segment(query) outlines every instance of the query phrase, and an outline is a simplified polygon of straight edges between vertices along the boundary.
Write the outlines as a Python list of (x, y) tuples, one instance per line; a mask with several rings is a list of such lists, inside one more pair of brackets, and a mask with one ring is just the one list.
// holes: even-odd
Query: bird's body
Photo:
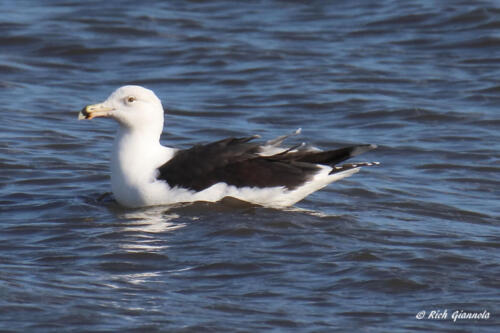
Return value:
[(284, 148), (279, 146), (287, 136), (280, 137), (262, 144), (253, 143), (257, 137), (231, 138), (182, 150), (167, 147), (160, 145), (160, 137), (163, 127), (163, 109), (160, 101), (152, 91), (138, 86), (125, 86), (118, 89), (103, 103), (87, 106), (80, 114), (79, 119), (90, 119), (101, 116), (114, 118), (120, 125), (114, 142), (111, 163), (111, 179), (113, 194), (119, 203), (128, 207), (138, 207), (156, 205), (166, 205), (184, 202), (204, 201), (215, 202), (227, 197), (231, 197), (268, 207), (286, 207), (294, 204), (310, 194), (337, 180), (347, 177), (359, 171), (359, 167), (377, 164), (373, 163), (338, 164), (351, 157), (375, 148), (374, 144), (353, 146), (331, 151), (321, 151), (304, 147)]

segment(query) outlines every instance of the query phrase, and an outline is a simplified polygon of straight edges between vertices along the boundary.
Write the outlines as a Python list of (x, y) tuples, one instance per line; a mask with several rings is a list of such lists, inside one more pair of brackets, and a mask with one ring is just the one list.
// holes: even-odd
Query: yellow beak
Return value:
[(103, 105), (103, 103), (97, 103), (99, 104), (88, 105), (83, 108), (79, 113), (78, 116), (78, 120), (80, 120), (85, 119), (90, 120), (96, 117), (108, 117), (114, 109), (110, 107)]

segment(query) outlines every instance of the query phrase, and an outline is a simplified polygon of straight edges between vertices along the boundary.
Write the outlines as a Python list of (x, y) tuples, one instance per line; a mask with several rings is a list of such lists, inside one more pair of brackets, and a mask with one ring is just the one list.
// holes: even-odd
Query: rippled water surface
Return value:
[[(54, 0), (41, 2), (1, 1), (0, 34), (0, 330), (20, 332), (131, 331), (255, 332), (406, 331), (499, 331), (500, 102), (500, 7), (496, 1), (314, 1), (310, 2), (276, 1), (241, 2), (219, 1), (119, 2)], [(115, 124), (108, 120), (77, 122), (77, 113), (84, 105), (101, 101), (123, 84), (139, 84), (155, 90), (167, 110), (163, 144), (181, 148), (229, 136), (259, 134), (268, 139), (303, 127), (303, 136), (292, 138), (290, 144), (306, 141), (323, 149), (358, 143), (375, 143), (380, 148), (362, 157), (383, 163), (317, 192), (290, 210), (267, 209), (228, 200), (218, 204), (201, 203), (173, 208), (123, 209), (103, 194), (110, 191), (108, 161)], [(489, 319), (452, 321), (453, 311), (489, 312)], [(427, 318), (432, 310), (448, 311), (446, 320)], [(427, 311), (423, 320), (415, 318), (420, 311)]]

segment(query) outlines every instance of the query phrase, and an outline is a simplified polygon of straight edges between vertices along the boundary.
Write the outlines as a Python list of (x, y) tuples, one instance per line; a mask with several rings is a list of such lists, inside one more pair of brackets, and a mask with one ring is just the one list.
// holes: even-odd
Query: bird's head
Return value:
[(154, 92), (141, 86), (128, 85), (119, 88), (112, 93), (104, 102), (85, 106), (78, 115), (78, 119), (92, 119), (98, 117), (107, 117), (116, 120), (122, 128), (129, 130), (138, 130), (142, 129), (147, 130), (160, 129), (160, 134), (163, 127), (164, 112), (161, 102)]

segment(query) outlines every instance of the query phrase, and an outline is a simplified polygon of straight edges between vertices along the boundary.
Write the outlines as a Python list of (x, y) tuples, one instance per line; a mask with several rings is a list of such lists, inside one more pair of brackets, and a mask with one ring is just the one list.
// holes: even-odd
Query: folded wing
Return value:
[[(256, 136), (239, 138), (230, 138), (207, 144), (195, 146), (189, 149), (179, 151), (166, 163), (159, 168), (159, 174), (157, 178), (166, 181), (170, 187), (180, 187), (196, 191), (200, 191), (220, 182), (239, 187), (256, 187), (261, 188), (282, 186), (290, 190), (294, 189), (302, 185), (312, 178), (320, 169), (320, 165), (327, 165), (333, 167), (337, 164), (359, 154), (375, 148), (375, 145), (367, 145), (353, 146), (330, 151), (290, 150), (285, 150), (270, 156), (260, 156), (261, 146), (257, 143), (251, 142)], [(335, 167), (331, 172), (335, 172)]]

